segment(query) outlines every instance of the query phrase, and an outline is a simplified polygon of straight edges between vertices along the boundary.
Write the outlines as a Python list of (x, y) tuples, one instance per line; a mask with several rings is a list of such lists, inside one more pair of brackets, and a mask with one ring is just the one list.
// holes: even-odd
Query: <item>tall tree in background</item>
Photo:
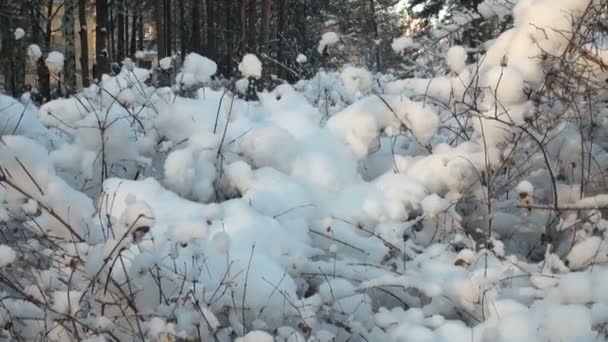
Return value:
[(180, 54), (183, 61), (187, 52), (187, 48), (186, 43), (187, 42), (186, 25), (185, 5), (184, 0), (178, 0), (178, 7), (179, 15), (178, 13), (179, 20), (175, 23), (183, 23), (179, 25), (180, 45)]
[(201, 26), (201, 0), (192, 0), (191, 2), (192, 14), (191, 18), (192, 22), (192, 28), (191, 43), (192, 51), (198, 53), (202, 53), (201, 42), (202, 42), (201, 31), (202, 31)]
[(129, 55), (131, 58), (135, 58), (135, 56), (137, 49), (137, 32), (138, 24), (137, 26), (138, 20), (138, 10), (139, 4), (137, 3), (132, 6), (132, 10), (131, 15), (132, 13), (131, 28), (131, 35), (129, 49)]
[(224, 73), (226, 77), (231, 77), (233, 68), (231, 67), (233, 55), (235, 47), (235, 37), (238, 37), (235, 30), (235, 18), (234, 14), (239, 12), (238, 6), (236, 6), (236, 1), (232, 0), (225, 0), (224, 5), (225, 7), (224, 11), (225, 21), (225, 29), (224, 31), (226, 35), (225, 41), (226, 45), (226, 52), (224, 58)]
[(101, 75), (109, 71), (109, 58), (106, 44), (108, 25), (108, 4), (107, 0), (96, 0), (96, 50), (95, 48), (96, 56), (95, 77), (101, 80)]
[(115, 9), (117, 25), (116, 44), (116, 53), (115, 59), (118, 63), (123, 60), (125, 56), (125, 38), (126, 34), (125, 29), (125, 7), (124, 0), (114, 0), (116, 5)]
[(110, 69), (112, 60), (116, 58), (116, 43), (115, 22), (116, 20), (115, 16), (115, 12), (113, 6), (108, 6), (114, 2), (107, 4), (108, 13), (107, 18), (108, 25), (106, 30), (108, 33), (109, 42), (108, 55), (108, 63)]
[(154, 14), (156, 30), (157, 50), (157, 55), (159, 60), (166, 56), (166, 37), (164, 23), (164, 0), (154, 0)]
[(249, 0), (239, 0), (239, 39), (238, 37), (239, 44), (239, 50), (241, 53), (247, 50), (248, 41), (247, 30), (248, 27), (247, 22), (248, 15), (247, 11)]
[(380, 38), (378, 24), (378, 20), (376, 10), (376, 4), (375, 0), (369, 0), (369, 7), (370, 15), (369, 19), (370, 21), (371, 31), (373, 35), (374, 41), (374, 50), (376, 67), (376, 71), (381, 71), (381, 55)]
[[(90, 4), (94, 3), (97, 14), (95, 33), (96, 37), (94, 74), (97, 78), (128, 56), (134, 57), (137, 51), (144, 49), (144, 20), (146, 29), (151, 26), (159, 60), (176, 52), (183, 56), (195, 51), (212, 59), (217, 63), (220, 77), (231, 77), (241, 57), (247, 53), (255, 53), (264, 61), (265, 82), (270, 81), (269, 74), (275, 74), (282, 80), (292, 81), (308, 76), (319, 67), (338, 67), (346, 62), (380, 70), (394, 64), (389, 44), (393, 37), (400, 35), (398, 24), (392, 32), (388, 7), (394, 4), (394, 0), (94, 0), (4, 0), (18, 4), (27, 3), (24, 16), (36, 24), (27, 25), (29, 42), (21, 42), (27, 46), (32, 42), (39, 42), (45, 55), (38, 62), (38, 87), (44, 94), (48, 94), (48, 71), (44, 62), (46, 55), (51, 49), (51, 34), (62, 27), (51, 27), (52, 19), (61, 8), (77, 5), (79, 25), (81, 58), (78, 64), (81, 68), (83, 85), (88, 85), (91, 62), (87, 59), (89, 47), (86, 19), (93, 14)], [(321, 35), (328, 30), (336, 30), (340, 35), (345, 48), (332, 56), (320, 56), (316, 50)], [(52, 49), (65, 48), (67, 60), (65, 67), (66, 85), (71, 88), (72, 76), (71, 46), (57, 46)], [(309, 57), (306, 64), (297, 63), (296, 58), (301, 53)], [(66, 42), (71, 43), (75, 41), (70, 30), (64, 32)], [(440, 0), (447, 3), (466, 0)], [(69, 13), (65, 20), (72, 20)]]
[(257, 20), (258, 16), (257, 7), (257, 0), (249, 0), (248, 5), (248, 24), (247, 28), (248, 36), (248, 48), (249, 52), (255, 52), (257, 45)]
[(68, 95), (77, 92), (76, 65), (75, 31), (75, 25), (76, 9), (77, 5), (76, 0), (64, 0), (63, 32), (66, 44), (65, 45), (65, 59), (63, 71), (64, 79), (64, 84), (66, 89), (65, 94)]
[[(45, 23), (45, 28), (43, 38), (43, 54), (38, 60), (36, 66), (37, 69), (38, 85), (39, 92), (42, 98), (42, 102), (45, 102), (51, 99), (51, 93), (50, 72), (45, 62), (45, 57), (44, 53), (48, 53), (51, 48), (51, 41), (53, 28), (52, 27), (53, 18), (58, 13), (54, 11), (54, 0), (49, 0), (46, 4), (46, 17), (42, 18)], [(41, 5), (40, 10), (44, 9)]]
[(407, 8), (410, 16), (417, 18), (422, 18), (431, 19), (440, 17), (440, 19), (447, 19), (455, 8), (476, 10), (478, 4), (484, 0), (409, 0)]
[(164, 46), (165, 50), (164, 56), (171, 56), (173, 51), (173, 45), (174, 39), (173, 34), (173, 30), (172, 30), (174, 22), (172, 18), (172, 0), (164, 0), (164, 25), (165, 42)]
[[(26, 36), (21, 39), (17, 40), (15, 46), (16, 56), (14, 68), (15, 77), (14, 78), (14, 89), (19, 93), (25, 90), (25, 85), (26, 61), (25, 57), (26, 49)], [(18, 24), (21, 28), (25, 27), (27, 20), (28, 6), (26, 1), (21, 3), (19, 15), (17, 19)]]
[(207, 18), (207, 46), (206, 53), (209, 58), (215, 60), (216, 58), (217, 42), (216, 17), (215, 19), (216, 11), (216, 6), (215, 0), (206, 0), (207, 8), (207, 12), (206, 10)]
[(262, 0), (262, 6), (261, 29), (261, 36), (260, 34), (261, 41), (260, 43), (261, 47), (260, 51), (265, 54), (269, 54), (270, 32), (270, 25), (272, 17), (272, 0)]
[(137, 23), (137, 28), (138, 26), (137, 33), (137, 50), (142, 51), (144, 48), (144, 15), (143, 11), (139, 10), (138, 12)]
[(87, 0), (78, 0), (78, 15), (80, 28), (79, 32), (80, 44), (80, 56), (81, 72), (82, 86), (85, 87), (89, 86), (90, 82), (89, 77), (89, 50), (88, 37), (87, 14)]
[(0, 69), (4, 77), (5, 87), (8, 92), (16, 96), (22, 91), (25, 76), (24, 71), (23, 57), (22, 57), (23, 43), (19, 40), (15, 40), (14, 31), (17, 27), (21, 27), (24, 17), (22, 11), (23, 7), (19, 6), (19, 2), (9, 2), (0, 3), (0, 21), (2, 21), (2, 25), (0, 28)]

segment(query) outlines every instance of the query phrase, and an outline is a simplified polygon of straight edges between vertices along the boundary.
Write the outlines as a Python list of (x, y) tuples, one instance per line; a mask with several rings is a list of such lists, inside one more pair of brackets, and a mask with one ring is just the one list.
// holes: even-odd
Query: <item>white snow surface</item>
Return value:
[(467, 53), (465, 49), (461, 46), (452, 46), (448, 51), (446, 57), (446, 62), (451, 70), (456, 73), (460, 73), (466, 67)]
[(47, 66), (51, 72), (58, 73), (62, 71), (65, 58), (63, 54), (57, 51), (51, 51), (47, 56), (45, 62)]
[(296, 59), (297, 63), (302, 64), (306, 63), (308, 60), (307, 56), (303, 54), (299, 53)]
[(17, 253), (9, 246), (3, 244), (1, 245), (0, 246), (0, 268), (7, 266), (14, 262), (17, 257)]
[[(42, 255), (49, 266), (20, 278), (19, 297), (8, 295), (12, 289), (1, 287), (0, 327), (11, 317), (33, 318), (13, 324), (10, 331), (33, 340), (50, 324), (55, 328), (50, 340), (68, 340), (69, 330), (56, 321), (72, 314), (94, 329), (79, 330), (87, 340), (98, 341), (107, 333), (123, 342), (138, 336), (153, 341), (184, 339), (253, 342), (282, 341), (607, 341), (608, 309), (608, 220), (604, 218), (608, 197), (600, 185), (608, 165), (608, 140), (601, 134), (583, 137), (572, 122), (555, 123), (545, 136), (522, 129), (531, 117), (563, 110), (563, 104), (553, 103), (538, 110), (526, 94), (543, 84), (545, 65), (535, 58), (542, 48), (558, 54), (567, 47), (568, 37), (548, 29), (543, 35), (527, 26), (566, 28), (562, 13), (580, 13), (590, 1), (519, 0), (513, 11), (515, 25), (492, 42), (479, 65), (468, 66), (465, 47), (451, 47), (443, 56), (449, 69), (435, 77), (395, 79), (352, 66), (258, 93), (256, 100), (246, 100), (214, 83), (217, 63), (197, 54), (187, 55), (175, 88), (156, 89), (146, 84), (151, 72), (126, 62), (117, 76), (109, 76), (72, 97), (56, 99), (39, 107), (0, 94), (0, 226), (25, 230), (21, 242), (0, 244), (0, 279), (29, 272), (35, 255)], [(261, 78), (262, 62), (250, 53), (237, 65), (242, 77), (235, 85), (239, 94), (248, 91), (250, 78)], [(594, 143), (585, 172), (580, 176), (580, 146), (593, 136)], [(607, 109), (598, 107), (593, 126), (600, 132), (608, 130)], [(55, 73), (63, 68), (63, 55), (52, 51), (45, 62)], [(338, 33), (327, 32), (319, 42), (319, 53), (340, 41)], [(503, 16), (502, 11), (489, 9), (500, 0), (485, 0), (480, 7), (483, 16)], [(411, 41), (400, 38), (392, 43), (396, 53), (413, 46)], [(598, 180), (594, 189), (579, 186), (586, 179)], [(194, 90), (191, 97), (181, 94), (182, 86)], [(520, 200), (533, 201), (535, 206), (521, 208)], [(536, 141), (547, 138), (541, 152)], [(560, 205), (560, 216), (549, 216)], [(35, 304), (49, 302), (47, 310)]]
[(172, 61), (173, 61), (172, 57), (168, 56), (161, 59), (160, 58), (159, 64), (160, 68), (164, 70), (169, 70), (172, 66)]
[[(182, 72), (177, 75), (176, 78), (181, 86), (191, 87), (199, 84), (203, 84), (210, 81), (212, 76), (216, 74), (217, 70), (217, 64), (208, 58), (195, 53), (190, 53), (185, 58)], [(167, 66), (166, 60), (164, 65)]]
[(411, 37), (402, 36), (394, 39), (391, 45), (391, 47), (395, 53), (400, 53), (409, 48), (414, 48), (417, 46)]
[(25, 33), (24, 29), (19, 27), (15, 29), (14, 34), (15, 40), (20, 40), (24, 38), (25, 37)]
[(262, 64), (255, 54), (246, 54), (243, 58), (241, 62), (238, 66), (238, 68), (243, 77), (247, 78), (251, 77), (256, 79), (261, 77), (262, 73)]
[(339, 42), (340, 38), (339, 34), (335, 32), (327, 32), (322, 35), (320, 42), (319, 40), (319, 42), (317, 50), (320, 54), (324, 52), (327, 48), (335, 45)]
[(42, 52), (41, 48), (37, 45), (36, 44), (32, 44), (28, 47), (27, 52), (27, 54), (29, 58), (35, 61), (36, 61), (42, 57)]

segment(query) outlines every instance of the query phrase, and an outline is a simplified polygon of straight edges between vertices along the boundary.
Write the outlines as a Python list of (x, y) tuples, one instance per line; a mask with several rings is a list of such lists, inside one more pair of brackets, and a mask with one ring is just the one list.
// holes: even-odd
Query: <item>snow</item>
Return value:
[(120, 218), (120, 222), (131, 229), (136, 230), (141, 227), (146, 227), (148, 228), (154, 226), (154, 214), (151, 209), (146, 202), (142, 201), (138, 201), (134, 198), (128, 197), (126, 201), (127, 207)]
[(342, 70), (342, 80), (345, 88), (349, 91), (353, 93), (364, 94), (368, 94), (373, 86), (373, 77), (372, 73), (367, 70), (363, 68), (348, 66)]
[(238, 69), (243, 77), (248, 78), (254, 78), (259, 79), (262, 74), (262, 64), (255, 54), (246, 54), (238, 65)]
[(534, 191), (534, 187), (529, 181), (523, 180), (517, 185), (516, 189), (519, 194), (532, 195)]
[(37, 60), (41, 58), (42, 56), (42, 52), (41, 48), (37, 45), (36, 44), (32, 44), (28, 47), (27, 52), (27, 54), (29, 58), (33, 60)]
[(542, 319), (541, 326), (547, 333), (546, 337), (552, 340), (558, 339), (577, 340), (594, 340), (594, 335), (591, 328), (591, 315), (589, 311), (586, 307), (578, 305), (570, 305), (566, 306), (555, 306), (546, 311), (546, 316)]
[(169, 70), (172, 66), (173, 59), (171, 58), (173, 57), (164, 57), (159, 61), (159, 65), (161, 69), (165, 70)]
[(243, 78), (236, 81), (235, 86), (236, 89), (238, 93), (242, 94), (246, 94), (249, 87), (249, 81), (247, 78)]
[(36, 107), (29, 102), (24, 104), (8, 96), (0, 94), (0, 135), (19, 134), (44, 143), (48, 140), (47, 136), (48, 132), (46, 128), (38, 119), (38, 115)]
[(524, 88), (524, 79), (519, 71), (516, 69), (508, 67), (494, 67), (486, 73), (484, 78), (482, 81), (482, 86), (486, 88), (487, 96), (493, 100), (501, 104), (506, 106), (520, 103), (525, 99)]
[(344, 140), (359, 159), (367, 156), (375, 140), (379, 129), (383, 129), (394, 134), (398, 133), (402, 126), (410, 129), (414, 136), (423, 144), (427, 143), (438, 128), (438, 118), (431, 108), (400, 96), (369, 96), (354, 104), (332, 117), (328, 123), (329, 129)]
[[(51, 340), (75, 340), (68, 316), (80, 317), (78, 331), (82, 340), (116, 340), (293, 341), (604, 341), (608, 319), (608, 229), (605, 175), (608, 163), (606, 104), (605, 71), (582, 56), (603, 58), (605, 48), (566, 49), (569, 33), (549, 30), (567, 27), (559, 13), (581, 14), (586, 1), (521, 0), (513, 8), (514, 25), (479, 49), (449, 45), (460, 33), (441, 38), (450, 27), (435, 25), (416, 35), (416, 44), (405, 35), (392, 41), (395, 52), (417, 49), (401, 57), (391, 73), (368, 71), (364, 54), (352, 56), (346, 45), (338, 57), (353, 58), (343, 64), (331, 55), (320, 62), (324, 69), (291, 85), (277, 78), (252, 85), (262, 74), (262, 64), (255, 55), (244, 55), (236, 79), (223, 79), (215, 62), (196, 54), (187, 55), (172, 87), (154, 88), (151, 72), (126, 61), (117, 75), (105, 75), (99, 82), (69, 97), (54, 99), (38, 107), (32, 100), (35, 90), (18, 100), (0, 94), (0, 225), (3, 230), (0, 251), (0, 276), (19, 288), (1, 287), (0, 327), (12, 320), (11, 333), (26, 341), (45, 335)], [(511, 5), (503, 0), (484, 0), (479, 15), (504, 20)], [(320, 53), (341, 40), (347, 45), (356, 35), (326, 32), (319, 43)], [(568, 68), (549, 57), (542, 59), (542, 50), (564, 56), (581, 68)], [(309, 74), (307, 57), (289, 55), (298, 72)], [(464, 24), (479, 14), (454, 12), (454, 23)], [(160, 60), (161, 68), (175, 67), (170, 57)], [(529, 22), (547, 31), (541, 35)], [(558, 87), (554, 80), (571, 81)], [(62, 63), (50, 63), (60, 72)]]
[(222, 254), (226, 254), (228, 253), (230, 249), (231, 241), (230, 237), (227, 233), (223, 232), (218, 232), (220, 233), (215, 234), (212, 239), (214, 247), (216, 248), (217, 252), (221, 253)]
[(323, 302), (328, 303), (332, 303), (340, 299), (353, 296), (355, 295), (355, 287), (348, 281), (344, 279), (337, 278), (329, 281), (324, 282), (319, 288), (319, 294)]
[(586, 304), (592, 301), (592, 289), (591, 274), (584, 272), (571, 272), (560, 277), (558, 289), (560, 293), (562, 302), (566, 304)]
[(9, 246), (3, 244), (1, 245), (0, 246), (0, 268), (2, 268), (13, 263), (17, 258), (17, 253)]
[(244, 336), (235, 340), (235, 342), (274, 342), (274, 338), (269, 334), (265, 332), (261, 331), (251, 331)]
[(296, 58), (296, 62), (300, 64), (303, 64), (307, 62), (308, 60), (307, 56), (303, 54), (300, 53)]
[(335, 32), (327, 32), (322, 35), (320, 42), (319, 40), (319, 42), (317, 50), (322, 55), (327, 48), (335, 45), (339, 42), (340, 38), (338, 34)]
[(197, 84), (205, 83), (210, 81), (212, 76), (216, 74), (217, 70), (217, 64), (213, 61), (203, 56), (194, 53), (190, 53), (185, 58), (182, 72), (175, 77), (182, 86), (191, 87)]
[(64, 56), (61, 52), (53, 51), (48, 53), (48, 55), (45, 61), (46, 64), (50, 71), (54, 73), (58, 73), (62, 71), (64, 62)]
[(485, 0), (478, 4), (477, 9), (480, 14), (485, 18), (489, 18), (495, 16), (502, 18), (510, 14), (511, 14), (510, 9), (509, 3), (504, 0)]
[(448, 51), (446, 57), (446, 62), (448, 66), (452, 72), (459, 73), (463, 71), (466, 66), (466, 63), (468, 55), (464, 47), (460, 46), (452, 46)]
[(20, 40), (24, 38), (25, 34), (25, 33), (24, 29), (20, 28), (21, 27), (15, 29), (14, 34), (15, 40)]
[(431, 194), (423, 199), (421, 203), (422, 209), (425, 215), (429, 217), (437, 217), (441, 213), (447, 210), (449, 206), (448, 202), (435, 194)]
[(415, 48), (418, 46), (414, 42), (412, 38), (410, 37), (402, 36), (404, 37), (395, 38), (392, 43), (391, 47), (395, 53), (401, 53), (405, 50), (411, 48)]

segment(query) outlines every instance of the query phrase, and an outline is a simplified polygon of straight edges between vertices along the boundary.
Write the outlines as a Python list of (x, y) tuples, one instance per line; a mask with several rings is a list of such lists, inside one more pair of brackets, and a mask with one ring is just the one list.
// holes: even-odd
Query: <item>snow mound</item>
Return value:
[(246, 54), (243, 58), (241, 62), (238, 66), (238, 68), (242, 75), (246, 78), (260, 78), (262, 74), (262, 64), (260, 60), (253, 54)]
[(51, 72), (58, 73), (62, 71), (64, 62), (64, 56), (61, 52), (53, 51), (48, 54), (48, 55), (45, 61), (45, 62), (47, 66)]

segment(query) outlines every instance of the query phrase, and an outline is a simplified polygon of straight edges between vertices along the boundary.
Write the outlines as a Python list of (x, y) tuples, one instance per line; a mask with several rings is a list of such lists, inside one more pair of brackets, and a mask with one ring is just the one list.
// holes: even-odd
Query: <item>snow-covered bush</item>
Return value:
[[(121, 71), (69, 98), (53, 100), (39, 108), (0, 95), (0, 330), (18, 340), (67, 340), (335, 341), (608, 341), (608, 296), (604, 286), (608, 281), (608, 188), (605, 175), (608, 165), (607, 50), (605, 32), (598, 28), (606, 14), (605, 2), (588, 0), (521, 0), (512, 8), (513, 26), (477, 50), (466, 44), (437, 43), (441, 62), (408, 78), (377, 74), (356, 66), (317, 73), (313, 78), (258, 93), (256, 102), (242, 99), (231, 88), (209, 87), (218, 65), (201, 55), (188, 55), (172, 89), (147, 86), (150, 72), (126, 62)], [(250, 86), (246, 78), (259, 78), (263, 66), (258, 58), (248, 54), (238, 67), (244, 78), (233, 85), (238, 90)], [(506, 17), (504, 11), (492, 10), (499, 0), (485, 1), (479, 6), (480, 17)], [(394, 52), (425, 47), (420, 41), (399, 38)], [(326, 47), (339, 42), (330, 35), (319, 38)], [(460, 16), (452, 16), (456, 26), (471, 23)], [(187, 87), (194, 97), (179, 95)], [(425, 67), (437, 59), (427, 56)]]

